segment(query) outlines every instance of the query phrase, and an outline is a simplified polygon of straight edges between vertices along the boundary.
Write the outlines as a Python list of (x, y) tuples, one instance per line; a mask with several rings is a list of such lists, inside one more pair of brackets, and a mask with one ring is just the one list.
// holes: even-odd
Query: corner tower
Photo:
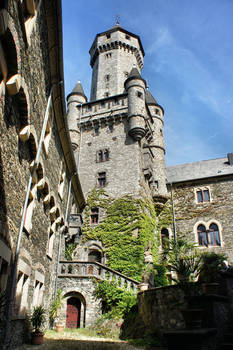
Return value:
[(92, 79), (91, 96), (90, 100), (97, 100), (106, 97), (121, 94), (124, 92), (124, 83), (128, 76), (134, 64), (140, 72), (143, 67), (143, 63), (144, 51), (139, 36), (129, 32), (124, 29), (118, 24), (117, 24), (105, 32), (97, 34), (89, 52), (91, 57), (90, 63), (93, 70), (92, 73)]

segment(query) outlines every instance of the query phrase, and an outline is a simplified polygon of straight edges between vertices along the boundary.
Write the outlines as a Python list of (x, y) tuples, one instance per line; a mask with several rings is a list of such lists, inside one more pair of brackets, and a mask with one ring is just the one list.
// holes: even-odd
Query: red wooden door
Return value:
[(81, 304), (78, 298), (69, 298), (67, 302), (66, 322), (66, 327), (69, 328), (76, 328), (80, 327), (80, 310)]

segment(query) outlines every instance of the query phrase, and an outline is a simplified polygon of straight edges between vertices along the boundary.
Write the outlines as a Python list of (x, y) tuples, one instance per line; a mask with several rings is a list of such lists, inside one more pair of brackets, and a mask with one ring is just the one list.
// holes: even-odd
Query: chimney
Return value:
[(233, 164), (233, 153), (228, 153), (227, 156), (229, 164), (230, 165), (232, 166)]

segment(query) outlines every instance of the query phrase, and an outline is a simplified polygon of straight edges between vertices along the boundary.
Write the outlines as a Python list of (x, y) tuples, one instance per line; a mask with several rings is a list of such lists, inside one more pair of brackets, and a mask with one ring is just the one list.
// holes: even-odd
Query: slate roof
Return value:
[(226, 175), (233, 174), (233, 165), (230, 165), (227, 157), (225, 158), (220, 158), (201, 161), (183, 164), (172, 166), (167, 167), (166, 169), (167, 183), (171, 183), (182, 182), (212, 177), (216, 177)]
[(83, 96), (85, 96), (84, 91), (82, 85), (80, 81), (78, 81), (78, 82), (74, 88), (73, 88), (72, 92), (74, 93), (74, 92), (79, 94)]
[(158, 105), (157, 101), (155, 99), (149, 90), (150, 89), (146, 89), (145, 97), (146, 101), (147, 104), (151, 104)]

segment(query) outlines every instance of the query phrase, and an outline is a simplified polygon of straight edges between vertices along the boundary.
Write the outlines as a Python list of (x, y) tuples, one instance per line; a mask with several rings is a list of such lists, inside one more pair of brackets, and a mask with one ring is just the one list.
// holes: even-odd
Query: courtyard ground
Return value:
[(85, 330), (79, 330), (71, 331), (67, 329), (64, 332), (60, 333), (53, 331), (46, 331), (44, 339), (44, 344), (39, 346), (27, 345), (26, 344), (17, 348), (16, 350), (33, 350), (37, 349), (50, 350), (110, 350), (161, 350), (160, 348), (148, 346), (148, 345), (143, 346), (133, 345), (125, 341), (118, 340), (114, 339), (104, 338), (97, 337), (90, 334)]

